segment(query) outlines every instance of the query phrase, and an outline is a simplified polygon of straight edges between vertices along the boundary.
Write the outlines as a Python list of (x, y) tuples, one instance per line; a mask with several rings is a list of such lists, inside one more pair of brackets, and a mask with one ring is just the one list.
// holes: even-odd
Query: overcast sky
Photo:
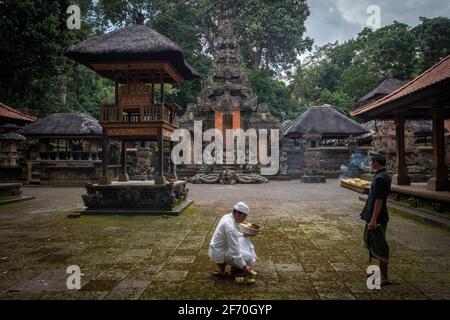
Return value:
[(366, 12), (367, 8), (371, 5), (377, 5), (380, 9), (381, 26), (389, 25), (395, 20), (414, 26), (418, 24), (420, 16), (424, 16), (429, 18), (441, 16), (450, 17), (450, 1), (446, 0), (308, 0), (311, 13), (307, 21), (307, 34), (314, 39), (314, 45), (321, 45), (338, 40), (341, 42), (354, 37), (365, 27), (369, 16)]

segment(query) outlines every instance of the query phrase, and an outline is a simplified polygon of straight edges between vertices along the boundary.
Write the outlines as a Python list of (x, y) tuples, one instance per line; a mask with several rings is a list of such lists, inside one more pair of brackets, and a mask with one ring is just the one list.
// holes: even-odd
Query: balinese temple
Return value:
[[(193, 80), (199, 74), (185, 61), (181, 48), (174, 42), (143, 24), (143, 18), (139, 17), (137, 23), (84, 41), (70, 48), (66, 55), (112, 81), (115, 87), (115, 104), (100, 106), (100, 123), (103, 128), (102, 176), (98, 183), (89, 185), (83, 199), (90, 213), (113, 213), (120, 209), (120, 213), (131, 214), (148, 213), (154, 211), (172, 213), (174, 208), (186, 203), (187, 191), (185, 181), (178, 180), (173, 162), (168, 161), (173, 145), (171, 138), (173, 131), (178, 128), (176, 116), (180, 109), (178, 105), (165, 100), (165, 84), (177, 85), (186, 80)], [(157, 171), (154, 179), (146, 181), (132, 181), (129, 177), (127, 165), (127, 142), (134, 142), (144, 144), (149, 142), (155, 145), (157, 152)], [(108, 150), (112, 140), (119, 140), (121, 145), (119, 181), (114, 181), (108, 172), (109, 162)]]
[[(287, 153), (288, 168), (290, 173), (301, 171), (304, 172), (310, 170), (317, 174), (335, 178), (341, 174), (340, 166), (346, 164), (350, 161), (352, 150), (348, 146), (348, 140), (366, 133), (366, 130), (358, 123), (338, 111), (337, 107), (327, 104), (319, 106), (314, 106), (309, 108), (295, 119), (285, 124), (285, 128), (283, 132), (284, 139), (282, 151)], [(291, 143), (285, 140), (291, 140)]]
[(448, 170), (448, 159), (446, 155), (446, 147), (445, 120), (450, 119), (450, 98), (449, 94), (450, 82), (450, 55), (438, 63), (414, 79), (388, 95), (374, 102), (356, 108), (351, 114), (366, 120), (393, 120), (395, 124), (396, 150), (396, 173), (392, 179), (395, 184), (401, 186), (411, 186), (411, 180), (408, 170), (405, 143), (405, 122), (409, 120), (432, 120), (432, 142), (433, 146), (432, 167), (433, 168), (431, 177), (425, 185), (417, 185), (413, 188), (403, 188), (409, 192), (414, 192), (426, 194), (425, 190), (440, 191), (449, 191)]
[(279, 120), (272, 116), (266, 104), (257, 104), (257, 98), (253, 91), (245, 70), (243, 59), (238, 42), (229, 23), (225, 22), (222, 26), (221, 32), (216, 45), (213, 62), (207, 76), (203, 79), (201, 91), (197, 99), (197, 104), (189, 104), (186, 111), (179, 121), (180, 127), (190, 130), (193, 137), (194, 121), (203, 121), (203, 130), (215, 128), (225, 133), (225, 129), (241, 129), (246, 130), (250, 128), (259, 129), (280, 129)]

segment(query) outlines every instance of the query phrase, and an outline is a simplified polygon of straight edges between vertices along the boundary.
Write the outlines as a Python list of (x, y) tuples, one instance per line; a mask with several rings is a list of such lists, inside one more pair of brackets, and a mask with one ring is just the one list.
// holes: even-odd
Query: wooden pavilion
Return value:
[(392, 182), (398, 185), (410, 185), (410, 178), (408, 174), (405, 157), (405, 139), (404, 128), (406, 120), (432, 120), (433, 158), (433, 173), (427, 184), (427, 189), (434, 191), (449, 191), (448, 170), (445, 147), (445, 128), (444, 121), (450, 118), (450, 56), (448, 56), (414, 79), (388, 95), (374, 102), (356, 108), (351, 114), (367, 120), (377, 119), (394, 120), (396, 125), (397, 171)]
[[(198, 77), (198, 73), (185, 61), (181, 48), (169, 39), (148, 27), (144, 26), (141, 21), (136, 24), (84, 41), (70, 48), (66, 55), (114, 82), (115, 86), (115, 103), (111, 106), (102, 106), (100, 110), (100, 123), (103, 128), (103, 151), (108, 149), (109, 139), (122, 140), (121, 169), (118, 182), (112, 182), (108, 174), (108, 152), (103, 152), (102, 167), (102, 177), (98, 185), (92, 186), (88, 191), (89, 196), (84, 199), (88, 207), (137, 207), (148, 208), (151, 204), (154, 208), (163, 207), (172, 207), (186, 197), (185, 182), (177, 180), (175, 165), (170, 160), (170, 174), (165, 174), (164, 148), (168, 146), (170, 155), (174, 143), (170, 140), (173, 131), (177, 128), (176, 115), (180, 107), (175, 104), (165, 101), (165, 84), (178, 84), (185, 80), (191, 80)], [(158, 155), (157, 175), (154, 181), (146, 183), (129, 182), (126, 165), (126, 141), (152, 141), (157, 143)], [(110, 200), (100, 203), (96, 202), (94, 194), (101, 193)], [(125, 199), (141, 199), (145, 197), (154, 201), (129, 201)], [(159, 85), (159, 97), (155, 96)], [(111, 193), (111, 187), (116, 191)]]

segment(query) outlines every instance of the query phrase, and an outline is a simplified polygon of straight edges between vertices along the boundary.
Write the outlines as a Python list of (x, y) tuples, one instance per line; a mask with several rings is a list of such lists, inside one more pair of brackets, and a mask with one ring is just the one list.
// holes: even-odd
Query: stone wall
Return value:
[(294, 140), (290, 139), (283, 138), (281, 141), (282, 145), (280, 147), (280, 152), (286, 152), (287, 154), (288, 173), (298, 173), (303, 170), (304, 154), (304, 149), (301, 144), (296, 144)]
[(305, 157), (312, 153), (316, 156), (319, 161), (320, 167), (320, 172), (327, 171), (336, 172), (340, 171), (340, 166), (349, 163), (351, 154), (349, 147), (317, 147), (315, 148), (307, 148), (305, 151)]

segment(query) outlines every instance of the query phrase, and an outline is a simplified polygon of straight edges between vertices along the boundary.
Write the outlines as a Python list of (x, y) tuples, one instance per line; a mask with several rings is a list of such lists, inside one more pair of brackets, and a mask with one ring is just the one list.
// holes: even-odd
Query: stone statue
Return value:
[(288, 166), (287, 161), (288, 159), (287, 152), (283, 151), (280, 155), (280, 174), (285, 175), (289, 174), (288, 173)]

